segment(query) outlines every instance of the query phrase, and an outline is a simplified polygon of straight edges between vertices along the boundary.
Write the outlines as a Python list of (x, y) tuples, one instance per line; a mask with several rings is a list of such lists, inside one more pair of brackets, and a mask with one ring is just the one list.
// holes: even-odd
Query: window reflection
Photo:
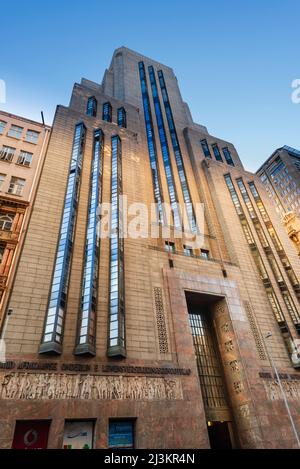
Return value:
[(111, 142), (111, 205), (112, 203), (110, 227), (111, 232), (110, 247), (110, 279), (109, 284), (110, 288), (109, 295), (109, 319), (108, 342), (108, 347), (107, 352), (108, 356), (117, 356), (126, 357), (125, 340), (125, 316), (124, 293), (124, 239), (118, 234), (123, 232), (123, 222), (119, 204), (119, 198), (122, 194), (122, 159), (121, 141), (118, 136), (113, 136)]
[(98, 206), (101, 199), (102, 185), (103, 161), (104, 139), (104, 135), (101, 129), (94, 130), (93, 153), (90, 186), (86, 239), (83, 276), (82, 281), (82, 292), (79, 319), (77, 343), (75, 350), (75, 354), (88, 354), (95, 355), (96, 317), (97, 290), (98, 284), (99, 249), (100, 245), (99, 231), (97, 228), (99, 221)]
[(178, 204), (178, 200), (173, 174), (170, 157), (169, 147), (168, 144), (167, 139), (160, 102), (158, 92), (153, 66), (149, 66), (148, 68), (151, 87), (152, 91), (152, 95), (155, 112), (159, 138), (160, 140), (161, 149), (165, 170), (168, 186), (171, 205), (173, 211), (174, 223), (175, 227), (179, 229), (181, 228), (181, 221)]
[(76, 125), (69, 174), (61, 224), (59, 236), (59, 241), (56, 255), (55, 264), (50, 291), (50, 297), (48, 305), (44, 331), (40, 348), (40, 353), (61, 353), (61, 348), (63, 332), (63, 327), (69, 279), (70, 265), (73, 245), (75, 221), (76, 217), (83, 156), (86, 132), (85, 125), (81, 122)]
[(159, 82), (166, 114), (173, 149), (178, 172), (180, 180), (188, 218), (191, 230), (196, 232), (197, 226), (190, 193), (185, 172), (181, 150), (176, 130), (172, 112), (164, 77), (163, 73), (160, 69), (158, 72)]

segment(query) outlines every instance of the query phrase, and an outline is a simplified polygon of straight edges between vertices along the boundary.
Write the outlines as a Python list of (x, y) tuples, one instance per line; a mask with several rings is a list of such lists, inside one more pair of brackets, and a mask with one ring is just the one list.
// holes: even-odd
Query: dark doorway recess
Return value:
[(232, 449), (231, 437), (229, 429), (228, 422), (209, 422), (208, 429), (209, 439), (210, 441), (211, 449)]

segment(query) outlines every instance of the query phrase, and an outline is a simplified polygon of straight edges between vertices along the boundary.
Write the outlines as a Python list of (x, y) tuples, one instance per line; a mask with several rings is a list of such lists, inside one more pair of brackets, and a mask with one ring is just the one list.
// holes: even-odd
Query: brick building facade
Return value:
[[(116, 50), (101, 85), (84, 79), (74, 86), (69, 107), (58, 106), (33, 210), (9, 305), (12, 311), (5, 335), (8, 362), (1, 364), (0, 447), (68, 447), (205, 448), (214, 447), (267, 448), (291, 448), (297, 445), (269, 357), (273, 359), (280, 373), (292, 414), (299, 431), (300, 363), (297, 350), (300, 324), (299, 295), (300, 266), (298, 258), (258, 177), (245, 170), (233, 145), (209, 134), (206, 128), (193, 122), (187, 104), (182, 100), (175, 75), (170, 68), (123, 47)], [(148, 220), (144, 212), (140, 237), (121, 239), (116, 235), (124, 230), (124, 221), (120, 215), (117, 196), (122, 194), (127, 196), (127, 203), (157, 204), (160, 223)], [(181, 222), (176, 206), (186, 203), (190, 232), (195, 234), (195, 206), (204, 203), (203, 244), (196, 247), (178, 235)], [(112, 238), (99, 237), (98, 203), (113, 202), (114, 210), (110, 222)], [(172, 203), (174, 211), (169, 238), (164, 238), (161, 231), (165, 223), (163, 203)], [(148, 226), (160, 230), (157, 238), (147, 235)], [(103, 230), (104, 214), (99, 224)]]
[(2, 111), (0, 111), (0, 253), (1, 257), (0, 272), (0, 323), (4, 320), (6, 308), (15, 272), (27, 227), (45, 155), (51, 128), (34, 121)]

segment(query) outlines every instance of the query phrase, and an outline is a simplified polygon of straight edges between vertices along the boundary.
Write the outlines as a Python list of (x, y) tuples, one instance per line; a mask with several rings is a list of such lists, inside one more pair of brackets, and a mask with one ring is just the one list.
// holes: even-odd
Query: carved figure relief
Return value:
[(157, 377), (141, 377), (109, 376), (58, 374), (11, 373), (7, 374), (1, 374), (0, 383), (0, 399), (80, 399), (84, 400), (97, 399), (113, 399), (122, 400), (126, 399), (139, 400), (170, 400), (183, 399), (181, 384), (180, 380), (175, 378)]

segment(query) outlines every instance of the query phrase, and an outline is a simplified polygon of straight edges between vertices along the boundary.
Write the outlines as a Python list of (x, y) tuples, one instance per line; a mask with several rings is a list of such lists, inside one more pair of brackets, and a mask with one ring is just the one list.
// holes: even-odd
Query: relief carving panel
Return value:
[(23, 373), (12, 373), (6, 374), (2, 373), (0, 376), (0, 399), (23, 399), (27, 400), (36, 399), (84, 399), (89, 400), (93, 399), (142, 400), (172, 400), (183, 399), (181, 383), (179, 379), (143, 377), (105, 376), (73, 374)]

